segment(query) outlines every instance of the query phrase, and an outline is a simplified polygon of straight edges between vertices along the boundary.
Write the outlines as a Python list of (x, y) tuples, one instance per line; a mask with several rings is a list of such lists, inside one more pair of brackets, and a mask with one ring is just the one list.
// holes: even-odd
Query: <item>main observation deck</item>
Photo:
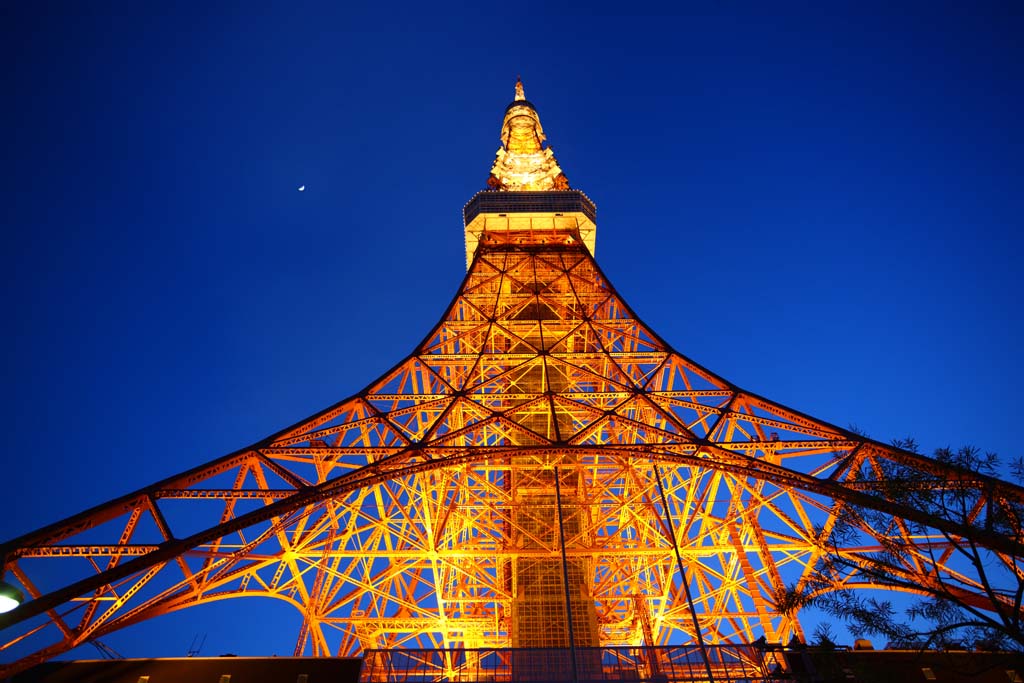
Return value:
[(596, 234), (596, 207), (592, 200), (579, 190), (512, 191), (495, 190), (483, 190), (474, 195), (463, 209), (468, 268), (480, 242), (528, 244), (562, 244), (581, 240), (594, 255)]

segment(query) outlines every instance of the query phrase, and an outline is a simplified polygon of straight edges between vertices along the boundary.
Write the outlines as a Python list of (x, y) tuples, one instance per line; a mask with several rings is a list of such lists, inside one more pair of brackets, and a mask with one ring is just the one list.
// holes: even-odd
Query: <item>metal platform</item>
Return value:
[(658, 683), (708, 681), (708, 665), (717, 683), (793, 680), (779, 675), (787, 668), (783, 651), (749, 645), (706, 647), (708, 663), (697, 646), (627, 647), (599, 647), (553, 648), (368, 650), (365, 654), (361, 683), (494, 682), (557, 682), (590, 683), (610, 681), (629, 681)]

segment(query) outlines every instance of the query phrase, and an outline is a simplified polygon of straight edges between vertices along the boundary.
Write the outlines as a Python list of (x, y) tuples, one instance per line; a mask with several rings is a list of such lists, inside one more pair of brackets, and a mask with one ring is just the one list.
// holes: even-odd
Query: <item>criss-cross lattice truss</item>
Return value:
[[(895, 536), (906, 540), (905, 576), (924, 583), (954, 574), (969, 594), (972, 579), (957, 568), (948, 539), (967, 538), (990, 549), (1013, 572), (1020, 572), (1021, 544), (982, 522), (1024, 499), (1022, 489), (874, 442), (742, 390), (673, 350), (635, 316), (598, 268), (579, 230), (583, 219), (564, 212), (515, 204), (532, 193), (482, 192), (508, 210), (477, 208), (498, 222), (477, 231), (470, 270), (442, 319), (412, 354), (356, 395), (260, 443), (4, 544), (4, 577), (23, 586), (30, 600), (1, 618), (4, 648), (34, 642), (36, 650), (0, 672), (8, 674), (122, 627), (179, 609), (229, 597), (264, 596), (288, 601), (304, 615), (296, 654), (353, 654), (371, 648), (530, 647), (565, 644), (570, 623), (578, 644), (607, 646), (690, 642), (696, 635), (684, 589), (689, 588), (703, 639), (712, 643), (788, 640), (801, 626), (775, 607), (785, 588), (813, 578), (837, 512), (853, 505), (885, 513), (886, 525), (859, 520), (863, 544), (839, 550), (854, 563)], [(972, 492), (973, 508), (965, 519), (914, 508), (884, 495), (887, 472), (916, 471)], [(871, 583), (853, 571), (834, 578), (835, 586)], [(582, 202), (577, 191), (555, 190), (544, 196)], [(523, 229), (506, 215), (516, 211), (537, 221)]]

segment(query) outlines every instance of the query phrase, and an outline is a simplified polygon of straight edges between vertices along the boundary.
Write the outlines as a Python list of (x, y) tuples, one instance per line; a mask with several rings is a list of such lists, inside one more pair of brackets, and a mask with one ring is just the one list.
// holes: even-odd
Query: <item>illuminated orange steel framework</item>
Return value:
[[(870, 440), (747, 392), (676, 352), (636, 317), (593, 260), (596, 213), (590, 198), (570, 186), (548, 146), (535, 109), (518, 83), (488, 184), (465, 207), (468, 274), (440, 321), (414, 352), (362, 391), (258, 443), (4, 544), (4, 580), (21, 585), (29, 600), (1, 618), (4, 647), (34, 652), (0, 669), (6, 675), (141, 620), (226, 597), (267, 596), (293, 604), (304, 615), (295, 653), (348, 655), (381, 648), (483, 648), (567, 646), (570, 631), (581, 648), (692, 642), (698, 629), (707, 643), (781, 641), (803, 634), (796, 618), (775, 608), (783, 589), (811, 579), (838, 510), (854, 505), (885, 512), (892, 523), (882, 528), (860, 519), (861, 544), (840, 551), (854, 562), (895, 536), (909, 544), (900, 571), (922, 585), (953, 574), (970, 592), (971, 580), (956, 568), (948, 538), (968, 538), (991, 549), (1011, 573), (1020, 573), (1021, 542), (969, 521), (1024, 500), (1022, 489)], [(878, 484), (893, 464), (974, 492), (967, 523), (887, 500)], [(211, 512), (202, 532), (176, 536), (175, 515)], [(853, 571), (835, 579), (835, 586), (871, 583)], [(927, 533), (907, 532), (908, 524), (927, 526)], [(974, 602), (985, 606), (980, 585)]]

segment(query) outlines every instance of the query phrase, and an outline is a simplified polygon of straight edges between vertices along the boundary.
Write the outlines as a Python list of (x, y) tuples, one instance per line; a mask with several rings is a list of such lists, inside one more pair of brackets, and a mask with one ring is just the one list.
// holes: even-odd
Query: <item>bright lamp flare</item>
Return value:
[(0, 580), (0, 613), (5, 613), (11, 611), (20, 605), (24, 600), (24, 596), (20, 590), (14, 586)]

